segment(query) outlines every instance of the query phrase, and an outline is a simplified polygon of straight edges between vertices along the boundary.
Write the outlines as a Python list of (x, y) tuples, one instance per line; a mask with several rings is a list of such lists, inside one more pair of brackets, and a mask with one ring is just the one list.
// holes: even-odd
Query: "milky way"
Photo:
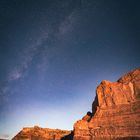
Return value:
[(140, 11), (139, 6), (140, 2), (137, 0), (132, 1), (128, 0), (123, 1), (119, 0), (113, 1), (107, 0), (49, 0), (1, 0), (0, 3), (0, 137), (10, 138), (16, 134), (23, 127), (37, 125), (44, 127), (67, 129), (72, 129), (73, 123), (86, 113), (87, 110), (91, 110), (91, 105), (95, 95), (95, 87), (104, 79), (114, 81), (123, 74), (140, 66)]

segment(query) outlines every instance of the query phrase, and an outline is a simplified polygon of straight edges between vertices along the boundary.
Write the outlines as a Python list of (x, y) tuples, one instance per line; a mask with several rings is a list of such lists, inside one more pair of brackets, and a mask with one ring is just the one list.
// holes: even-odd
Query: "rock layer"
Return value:
[(95, 99), (92, 105), (92, 113), (88, 112), (81, 120), (77, 121), (74, 125), (74, 130), (72, 131), (65, 131), (57, 129), (53, 130), (54, 129), (41, 128), (37, 127), (31, 128), (25, 128), (18, 134), (12, 139), (15, 140), (115, 140), (115, 139), (119, 140), (124, 139), (128, 140), (135, 139), (133, 140), (140, 139), (140, 69), (137, 69), (125, 75), (115, 82), (106, 81), (106, 80), (102, 81), (100, 85), (98, 87), (97, 86)]
[(97, 88), (96, 91), (96, 96), (94, 101), (92, 105), (92, 112), (88, 119), (89, 120), (84, 119), (77, 121), (74, 126), (74, 140), (96, 140), (125, 139), (140, 139), (140, 69), (137, 69), (127, 74), (122, 77), (116, 82), (112, 82), (104, 80), (101, 83)]

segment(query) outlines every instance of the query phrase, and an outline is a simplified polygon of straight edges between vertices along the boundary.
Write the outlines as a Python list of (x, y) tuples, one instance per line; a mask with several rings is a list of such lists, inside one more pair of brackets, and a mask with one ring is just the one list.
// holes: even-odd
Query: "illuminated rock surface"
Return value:
[(88, 115), (91, 117), (87, 119), (89, 120), (83, 119), (81, 120), (76, 122), (74, 126), (74, 140), (98, 140), (102, 139), (103, 140), (108, 139), (106, 140), (113, 139), (140, 139), (140, 69), (137, 69), (127, 74), (122, 77), (116, 82), (112, 82), (104, 80), (101, 83), (97, 88), (96, 91), (96, 96), (94, 101), (92, 105), (92, 115)]
[(122, 77), (116, 82), (112, 82), (104, 80), (101, 83), (97, 88), (96, 91), (96, 96), (94, 101), (92, 105), (92, 113), (88, 112), (86, 116), (85, 116), (74, 124), (74, 128), (73, 132), (69, 131), (55, 130), (36, 127), (32, 128), (26, 128), (22, 130), (19, 134), (12, 139), (15, 140), (74, 140), (108, 140), (113, 139), (111, 140), (117, 139), (119, 140), (124, 139), (128, 140), (135, 139), (133, 140), (140, 139), (140, 69), (137, 69), (127, 74)]
[(13, 139), (14, 140), (64, 140), (66, 139), (68, 140), (72, 137), (68, 135), (72, 132), (70, 131), (69, 131), (57, 129), (41, 128), (37, 126), (36, 126), (32, 128), (23, 128), (23, 130), (16, 135)]

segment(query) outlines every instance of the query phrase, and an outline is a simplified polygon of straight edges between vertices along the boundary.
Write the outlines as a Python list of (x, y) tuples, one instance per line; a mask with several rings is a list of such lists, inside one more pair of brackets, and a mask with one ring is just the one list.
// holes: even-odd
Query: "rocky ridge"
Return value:
[(67, 140), (71, 139), (71, 131), (57, 129), (41, 128), (37, 126), (33, 126), (35, 127), (26, 128), (22, 128), (24, 129), (16, 135), (12, 140), (63, 140), (67, 139)]
[(121, 77), (118, 81), (114, 82), (112, 82), (105, 80), (101, 82), (101, 84), (97, 87), (96, 92), (96, 96), (94, 101), (92, 105), (92, 112), (88, 112), (81, 120), (77, 121), (74, 125), (74, 129), (72, 132), (68, 131), (64, 131), (60, 130), (58, 131), (50, 129), (49, 131), (44, 129), (38, 128), (25, 129), (22, 130), (18, 135), (13, 138), (13, 140), (48, 140), (104, 140), (111, 140), (118, 139), (116, 140), (127, 139), (129, 140), (134, 139), (140, 139), (140, 69), (137, 69)]

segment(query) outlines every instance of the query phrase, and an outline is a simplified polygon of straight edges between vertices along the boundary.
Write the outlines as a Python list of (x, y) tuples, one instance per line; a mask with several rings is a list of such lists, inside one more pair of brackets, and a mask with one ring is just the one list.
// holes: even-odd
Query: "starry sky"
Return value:
[(41, 127), (45, 127), (67, 129), (72, 129), (75, 121), (81, 118), (87, 111), (91, 111), (91, 105), (95, 95), (95, 90), (98, 84), (104, 79), (114, 81), (127, 72), (140, 66), (140, 0), (54, 0), (0, 0), (0, 137), (9, 139), (19, 132), (24, 127), (37, 125)]

